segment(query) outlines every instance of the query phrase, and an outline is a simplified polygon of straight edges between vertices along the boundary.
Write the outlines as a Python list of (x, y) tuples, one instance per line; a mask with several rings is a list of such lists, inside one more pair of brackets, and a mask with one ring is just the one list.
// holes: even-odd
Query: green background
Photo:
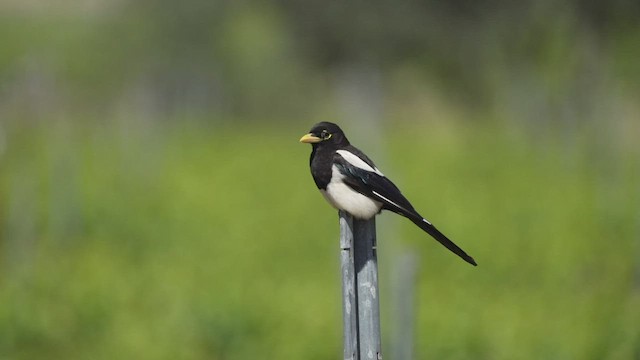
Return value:
[[(637, 100), (640, 87), (640, 6), (633, 2), (519, 2), (390, 2), (190, 1), (3, 2), (0, 9), (0, 359), (330, 359), (342, 355), (338, 227), (337, 214), (316, 191), (307, 167), (310, 147), (297, 141), (318, 120), (339, 122), (353, 143), (369, 154), (421, 213), (477, 260), (476, 269), (460, 260), (406, 220), (387, 212), (378, 217), (378, 232), (383, 351), (388, 359), (396, 352), (398, 296), (414, 296), (415, 359), (636, 359), (640, 357), (640, 112)], [(396, 294), (397, 273), (407, 252), (418, 260), (414, 294)]]

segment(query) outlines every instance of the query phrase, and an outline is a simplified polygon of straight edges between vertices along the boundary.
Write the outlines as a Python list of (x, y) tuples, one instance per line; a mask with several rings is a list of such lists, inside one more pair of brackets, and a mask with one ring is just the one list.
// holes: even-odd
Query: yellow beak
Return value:
[(322, 141), (322, 139), (313, 135), (313, 134), (310, 133), (305, 135), (299, 140), (302, 143), (317, 143), (321, 141)]

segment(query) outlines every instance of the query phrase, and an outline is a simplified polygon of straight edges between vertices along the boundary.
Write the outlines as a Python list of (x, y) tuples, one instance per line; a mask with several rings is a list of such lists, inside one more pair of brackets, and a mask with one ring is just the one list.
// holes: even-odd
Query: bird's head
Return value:
[(300, 139), (300, 142), (305, 143), (310, 143), (315, 146), (331, 144), (335, 146), (345, 146), (350, 144), (343, 132), (338, 125), (330, 122), (321, 122), (314, 125), (309, 132)]

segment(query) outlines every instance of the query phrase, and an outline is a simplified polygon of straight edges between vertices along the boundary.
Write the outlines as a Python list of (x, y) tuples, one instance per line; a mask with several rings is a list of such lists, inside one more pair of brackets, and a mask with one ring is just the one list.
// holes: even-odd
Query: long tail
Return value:
[(408, 218), (419, 227), (430, 235), (448, 249), (460, 257), (467, 262), (475, 266), (478, 266), (474, 259), (470, 256), (463, 250), (450, 240), (429, 222), (417, 214), (410, 214), (409, 216), (405, 216)]

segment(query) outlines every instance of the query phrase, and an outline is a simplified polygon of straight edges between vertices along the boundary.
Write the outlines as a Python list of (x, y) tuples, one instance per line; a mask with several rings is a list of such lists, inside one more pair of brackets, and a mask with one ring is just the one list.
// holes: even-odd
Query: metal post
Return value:
[(356, 293), (354, 288), (355, 280), (353, 242), (353, 218), (344, 211), (339, 211), (340, 227), (340, 234), (342, 289), (343, 327), (344, 360), (358, 360), (357, 312)]
[(353, 219), (347, 212), (340, 211), (340, 233), (343, 306), (344, 354), (344, 359), (355, 360), (371, 359), (376, 360), (382, 359), (380, 333), (379, 294), (377, 276), (377, 260), (375, 218), (368, 220)]

